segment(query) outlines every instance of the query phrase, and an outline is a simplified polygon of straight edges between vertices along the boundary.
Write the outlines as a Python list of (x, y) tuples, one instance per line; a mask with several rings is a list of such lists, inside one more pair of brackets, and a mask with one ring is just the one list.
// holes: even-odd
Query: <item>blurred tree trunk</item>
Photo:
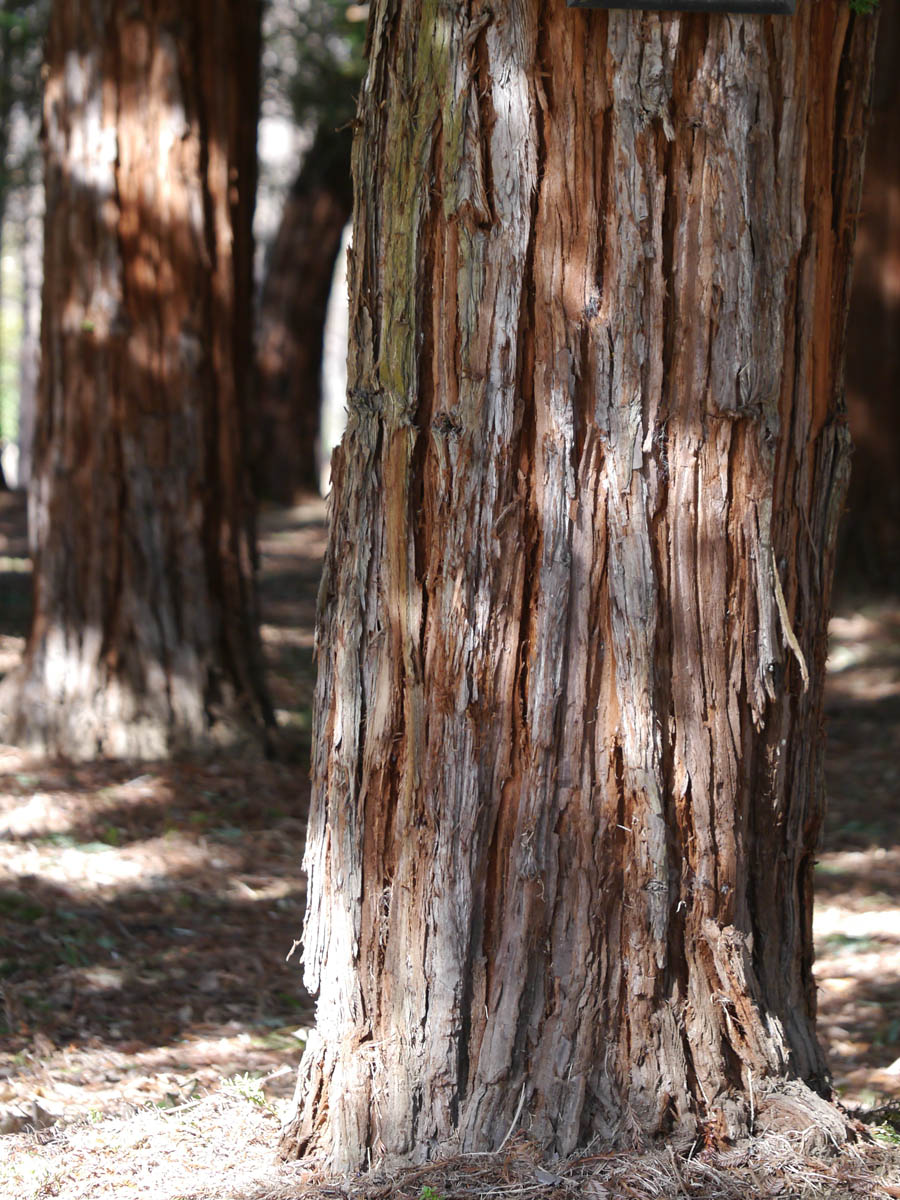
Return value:
[(869, 136), (848, 332), (847, 391), (850, 426), (855, 446), (847, 510), (842, 530), (838, 578), (843, 587), (900, 591), (900, 73), (900, 12), (896, 3), (884, 3), (880, 20), (873, 99), (873, 118)]
[(822, 815), (822, 690), (834, 536), (846, 489), (848, 438), (839, 385), (874, 24), (834, 0), (798, 4), (794, 19), (566, 11), (556, 0), (450, 10), (433, 0), (376, 0), (354, 157), (356, 204), (351, 270), (350, 422), (334, 466), (333, 519), (322, 587), (304, 975), (319, 1004), (282, 1153), (319, 1155), (333, 1169), (495, 1147), (515, 1128), (556, 1154), (590, 1142), (630, 1146), (659, 1136), (724, 1145), (753, 1130), (803, 1130), (809, 1139), (844, 1136), (816, 1035), (811, 926), (813, 861)]
[(22, 197), (22, 259), (21, 333), (19, 377), (18, 440), (19, 453), (18, 466), (18, 488), (23, 489), (28, 487), (31, 476), (35, 415), (39, 377), (43, 231), (43, 183), (38, 174), (37, 181), (32, 180), (25, 188)]
[(257, 494), (284, 504), (290, 504), (299, 491), (318, 489), (319, 477), (315, 449), (319, 426), (321, 392), (320, 379), (325, 318), (336, 258), (352, 206), (349, 130), (321, 129), (286, 202), (280, 227), (270, 253), (261, 301), (258, 363), (258, 398), (253, 430), (255, 487)]
[(255, 133), (258, 97), (259, 5), (253, 0), (156, 0), (137, 6), (123, 0), (56, 0), (47, 43), (45, 100), (46, 208), (41, 377), (30, 510), (34, 557), (34, 618), (23, 665), (5, 684), (0, 697), (10, 739), (74, 757), (98, 755), (156, 756), (177, 748), (204, 748), (267, 723), (255, 613), (252, 523), (243, 460), (245, 391), (251, 366), (251, 222), (255, 185)]
[[(5, 1), (0, 4), (0, 264), (3, 257), (4, 234), (9, 188), (8, 171), (11, 116), (14, 99), (12, 85), (12, 30), (11, 25), (2, 19), (6, 14), (7, 5)], [(3, 314), (3, 273), (0, 267), (0, 372), (5, 354)], [(7, 482), (0, 462), (0, 490), (7, 490)], [(6, 434), (6, 430), (0, 429), (0, 434)]]

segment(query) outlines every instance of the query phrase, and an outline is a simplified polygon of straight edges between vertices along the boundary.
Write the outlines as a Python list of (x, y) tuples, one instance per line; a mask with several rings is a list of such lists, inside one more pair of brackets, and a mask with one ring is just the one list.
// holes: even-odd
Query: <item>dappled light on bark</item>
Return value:
[(349, 427), (335, 464), (331, 539), (323, 579), (304, 965), (319, 1008), (282, 1149), (339, 1170), (499, 1146), (512, 1130), (561, 1155), (592, 1140), (624, 1147), (667, 1136), (681, 1146), (724, 1145), (765, 1129), (841, 1141), (848, 1127), (827, 1098), (828, 1072), (814, 1033), (811, 920), (813, 855), (822, 818), (822, 688), (834, 533), (846, 486), (848, 435), (838, 392), (872, 28), (832, 2), (800, 6), (793, 21), (569, 12), (553, 2), (473, 14), (415, 0), (375, 6), (354, 163), (357, 205), (350, 269)]

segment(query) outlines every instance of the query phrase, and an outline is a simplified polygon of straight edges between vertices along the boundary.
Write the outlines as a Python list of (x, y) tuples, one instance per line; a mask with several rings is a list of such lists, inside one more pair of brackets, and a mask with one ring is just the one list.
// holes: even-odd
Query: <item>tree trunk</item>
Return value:
[(254, 432), (254, 470), (257, 494), (290, 505), (299, 491), (316, 489), (320, 480), (315, 450), (320, 418), (320, 379), (326, 311), (341, 236), (351, 212), (350, 155), (350, 132), (320, 131), (287, 200), (278, 233), (271, 250), (261, 302), (259, 349), (257, 354), (259, 394)]
[(900, 13), (896, 4), (884, 4), (880, 21), (873, 96), (873, 118), (870, 131), (848, 328), (847, 397), (851, 432), (855, 448), (846, 516), (840, 541), (838, 580), (844, 587), (900, 593), (900, 337), (900, 79), (896, 68), (900, 57)]
[(46, 53), (46, 217), (41, 379), (29, 516), (35, 548), (33, 622), (23, 666), (4, 687), (2, 702), (12, 739), (72, 757), (99, 755), (155, 756), (176, 748), (203, 748), (268, 721), (255, 625), (251, 514), (242, 459), (245, 390), (250, 371), (251, 287), (259, 6), (246, 0), (158, 0), (138, 6), (121, 1), (58, 0), (53, 9)]
[(28, 487), (31, 476), (36, 401), (39, 376), (43, 230), (43, 181), (30, 181), (23, 192), (21, 219), (22, 228), (21, 271), (22, 278), (18, 413), (18, 487), (24, 489)]
[(844, 1128), (825, 1096), (828, 1074), (814, 1031), (811, 924), (813, 863), (822, 814), (822, 687), (834, 535), (847, 484), (848, 437), (841, 396), (843, 333), (874, 26), (834, 0), (798, 4), (794, 19), (567, 11), (557, 0), (450, 9), (434, 0), (376, 0), (354, 163), (357, 200), (351, 266), (350, 423), (334, 467), (333, 519), (321, 596), (304, 982), (318, 997), (318, 1024), (304, 1057), (284, 1154), (317, 1154), (334, 1169), (497, 1146), (514, 1127), (557, 1154), (596, 1138), (621, 1146), (660, 1136), (726, 1142), (757, 1128)]

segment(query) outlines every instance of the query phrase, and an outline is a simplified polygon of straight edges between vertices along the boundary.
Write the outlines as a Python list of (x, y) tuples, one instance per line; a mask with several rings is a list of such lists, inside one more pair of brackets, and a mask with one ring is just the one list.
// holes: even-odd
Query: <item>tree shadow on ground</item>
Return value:
[(306, 784), (284, 765), (238, 766), (223, 776), (213, 769), (157, 763), (132, 780), (121, 781), (122, 764), (105, 764), (94, 774), (95, 790), (89, 789), (82, 767), (79, 792), (36, 792), (30, 804), (0, 787), (0, 918), (0, 973), (5, 1001), (0, 1023), (7, 1052), (14, 1055), (28, 1048), (36, 1029), (55, 1046), (81, 1047), (100, 1039), (112, 1044), (162, 1045), (184, 1036), (196, 1025), (213, 1026), (237, 1021), (249, 1029), (278, 1029), (310, 1018), (309, 1001), (301, 987), (296, 963), (285, 961), (302, 923), (304, 890), (300, 869), (307, 803)]
[[(116, 1113), (148, 1100), (164, 1105), (181, 1088), (216, 1086), (219, 1073), (274, 1073), (273, 1095), (289, 1092), (302, 1046), (297, 1034), (312, 1022), (312, 1003), (302, 987), (298, 952), (288, 958), (302, 925), (305, 888), (301, 867), (309, 793), (308, 759), (313, 683), (313, 627), (324, 532), (324, 504), (313, 499), (287, 513), (267, 512), (260, 521), (263, 564), (260, 587), (268, 678), (282, 726), (281, 761), (254, 756), (145, 763), (120, 761), (80, 764), (42, 761), (10, 748), (0, 752), (0, 1083), (6, 1099), (30, 1096), (38, 1086), (45, 1105)], [(25, 554), (24, 506), (17, 497), (0, 504), (0, 556)], [(0, 634), (16, 639), (20, 650), (27, 625), (30, 577), (17, 569), (15, 577), (23, 582), (25, 618), (0, 607)]]
[(832, 622), (826, 697), (827, 736), (826, 753), (827, 808), (824, 837), (816, 874), (816, 933), (820, 1036), (827, 1047), (837, 1087), (850, 1104), (874, 1104), (900, 1096), (900, 602), (884, 601), (842, 610)]

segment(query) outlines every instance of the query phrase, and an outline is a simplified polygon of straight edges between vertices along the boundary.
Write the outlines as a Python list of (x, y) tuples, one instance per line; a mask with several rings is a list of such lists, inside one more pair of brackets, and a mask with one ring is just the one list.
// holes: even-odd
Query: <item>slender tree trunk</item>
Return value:
[(24, 490), (30, 482), (40, 359), (40, 330), (43, 234), (43, 188), (41, 182), (32, 180), (26, 187), (22, 199), (22, 247), (21, 254), (22, 278), (18, 424), (18, 486)]
[(498, 1146), (513, 1126), (558, 1154), (596, 1137), (621, 1146), (660, 1136), (725, 1143), (757, 1127), (842, 1131), (814, 1030), (811, 921), (813, 863), (822, 814), (822, 687), (833, 543), (847, 480), (848, 437), (841, 396), (843, 334), (874, 27), (834, 0), (798, 4), (794, 19), (571, 12), (554, 0), (449, 8), (435, 0), (376, 0), (354, 163), (357, 200), (351, 268), (350, 424), (335, 465), (331, 537), (322, 584), (304, 981), (318, 997), (318, 1024), (304, 1057), (284, 1154), (316, 1154), (335, 1169)]
[[(12, 79), (11, 28), (0, 20), (0, 264), (3, 257), (4, 231), (8, 207), (9, 193), (8, 164), (11, 120), (14, 101)], [(4, 343), (4, 323), (2, 318), (4, 303), (3, 273), (0, 265), (0, 370), (7, 352)], [(0, 462), (0, 490), (7, 490), (7, 482)], [(0, 447), (9, 430), (0, 428)], [(5, 12), (6, 4), (0, 4), (0, 16)]]
[(900, 78), (896, 67), (900, 58), (900, 13), (896, 4), (884, 4), (880, 20), (873, 99), (873, 118), (870, 132), (848, 329), (847, 392), (849, 418), (855, 449), (847, 509), (841, 538), (838, 579), (848, 587), (900, 592), (900, 337)]
[(137, 6), (121, 0), (58, 0), (53, 9), (46, 54), (46, 216), (41, 378), (29, 523), (35, 547), (33, 624), (22, 669), (5, 684), (1, 699), (11, 738), (77, 758), (96, 754), (157, 755), (177, 747), (203, 747), (267, 720), (254, 619), (251, 515), (242, 460), (245, 391), (251, 365), (251, 222), (255, 181), (259, 8), (255, 0), (157, 0)]
[(259, 395), (254, 429), (256, 493), (284, 504), (290, 504), (301, 489), (315, 490), (320, 482), (315, 449), (319, 428), (321, 392), (320, 383), (326, 311), (342, 232), (351, 214), (350, 132), (326, 129), (319, 133), (286, 202), (280, 227), (270, 254), (261, 301), (258, 364)]

